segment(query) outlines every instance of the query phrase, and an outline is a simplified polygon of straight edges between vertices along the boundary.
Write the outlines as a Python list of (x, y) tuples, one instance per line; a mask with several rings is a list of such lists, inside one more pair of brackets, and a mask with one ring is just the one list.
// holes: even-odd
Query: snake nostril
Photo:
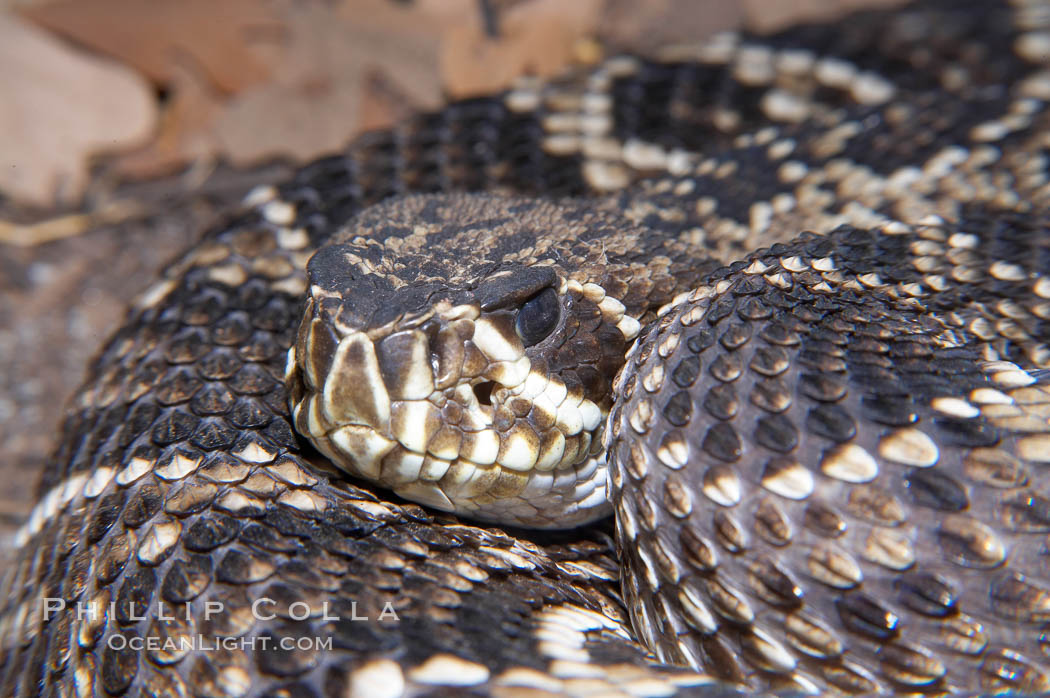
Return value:
[(487, 406), (491, 406), (491, 394), (495, 384), (493, 381), (484, 381), (473, 386), (473, 390), (478, 402), (482, 405)]

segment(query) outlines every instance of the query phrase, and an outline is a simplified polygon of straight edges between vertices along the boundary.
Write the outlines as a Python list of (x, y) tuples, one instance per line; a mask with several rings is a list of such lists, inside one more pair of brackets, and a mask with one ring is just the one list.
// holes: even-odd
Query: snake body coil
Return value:
[[(727, 695), (756, 689), (828, 693), (1050, 691), (1050, 577), (1045, 560), (1050, 504), (1043, 471), (1050, 462), (1050, 115), (1050, 9), (1044, 1), (928, 1), (762, 38), (727, 35), (656, 61), (615, 57), (582, 74), (448, 107), (356, 141), (345, 153), (304, 166), (287, 184), (253, 191), (240, 212), (213, 228), (136, 301), (72, 402), (34, 511), (14, 540), (20, 550), (0, 589), (0, 695), (335, 695), (532, 694)], [(571, 531), (503, 531), (445, 514), (518, 526)]]

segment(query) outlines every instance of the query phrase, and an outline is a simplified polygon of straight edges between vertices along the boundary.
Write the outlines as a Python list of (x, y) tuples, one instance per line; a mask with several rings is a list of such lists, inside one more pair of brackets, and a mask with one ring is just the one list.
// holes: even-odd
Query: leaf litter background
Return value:
[(479, 0), (61, 0), (31, 2), (0, 1), (0, 569), (10, 556), (9, 535), (26, 517), (67, 399), (82, 379), (87, 362), (120, 320), (127, 300), (147, 285), (158, 269), (255, 184), (281, 179), (294, 164), (336, 150), (358, 132), (382, 127), (416, 110), (435, 109), (448, 99), (498, 91), (522, 75), (550, 75), (622, 50), (649, 54), (670, 44), (691, 43), (720, 30), (742, 27), (769, 32), (794, 21), (833, 17), (852, 7), (892, 4), (891, 0), (490, 0), (485, 13)]

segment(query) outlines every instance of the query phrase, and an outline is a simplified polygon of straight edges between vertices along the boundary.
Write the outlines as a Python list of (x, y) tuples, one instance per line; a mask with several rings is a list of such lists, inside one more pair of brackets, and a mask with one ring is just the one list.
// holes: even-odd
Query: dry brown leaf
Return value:
[[(715, 32), (740, 27), (744, 18), (742, 3), (723, 0), (648, 0), (643, 3), (632, 0), (609, 0), (603, 13), (599, 33), (606, 43), (636, 52), (656, 52), (669, 45), (678, 45), (694, 43)], [(782, 4), (785, 0), (773, 0)]]
[(207, 163), (213, 161), (221, 151), (214, 134), (214, 122), (224, 109), (222, 96), (211, 89), (208, 81), (187, 68), (175, 65), (169, 90), (170, 97), (161, 114), (156, 136), (144, 147), (121, 156), (115, 164), (115, 172), (133, 178), (145, 178), (175, 172), (189, 163)]
[[(499, 40), (485, 37), (476, 0), (427, 0), (408, 7), (385, 0), (344, 0), (334, 5), (284, 5), (281, 23), (287, 30), (281, 41), (271, 44), (274, 71), (269, 82), (246, 88), (209, 111), (209, 133), (192, 136), (192, 123), (205, 126), (201, 118), (191, 123), (186, 105), (201, 106), (202, 85), (174, 85), (172, 107), (175, 117), (164, 120), (167, 127), (156, 152), (139, 156), (138, 163), (171, 163), (184, 143), (198, 144), (184, 153), (202, 154), (208, 143), (234, 163), (246, 165), (277, 156), (304, 159), (341, 148), (352, 136), (364, 130), (385, 126), (410, 111), (436, 108), (443, 100), (442, 86), (453, 97), (505, 88), (523, 72), (546, 75), (560, 71), (571, 59), (575, 44), (596, 25), (602, 0), (584, 0), (566, 5), (554, 0), (522, 0), (501, 15)], [(182, 90), (189, 89), (192, 99), (184, 99)]]
[(280, 4), (250, 0), (59, 0), (20, 9), (22, 15), (59, 34), (100, 52), (116, 57), (161, 84), (172, 82), (175, 63), (189, 63), (210, 81), (216, 90), (233, 93), (267, 80), (272, 70), (270, 44), (281, 39), (285, 32)]
[[(363, 124), (362, 96), (372, 74), (378, 74), (414, 108), (436, 108), (442, 100), (436, 57), (439, 43), (432, 29), (425, 31), (406, 31), (412, 12), (398, 8), (391, 13), (391, 4), (382, 0), (360, 0), (354, 3), (357, 11), (332, 13), (322, 6), (308, 6), (288, 16), (289, 38), (284, 57), (269, 84), (245, 91), (231, 99), (215, 124), (216, 140), (233, 162), (246, 164), (279, 154), (301, 159), (341, 148), (352, 135), (361, 131)], [(369, 117), (369, 127), (378, 120), (374, 114)]]
[(237, 164), (249, 164), (279, 156), (303, 160), (337, 149), (363, 129), (383, 127), (417, 109), (435, 107), (441, 103), (440, 81), (436, 71), (438, 46), (435, 27), (419, 23), (417, 13), (384, 0), (346, 0), (340, 4), (301, 4), (276, 0), (271, 5), (279, 10), (284, 31), (278, 39), (267, 43), (268, 61), (276, 67), (267, 83), (243, 87), (239, 94), (221, 95), (194, 63), (172, 63), (168, 99), (158, 139), (146, 148), (118, 161), (116, 171), (131, 176), (159, 175), (189, 161), (225, 157)]
[(787, 2), (780, 0), (743, 0), (743, 8), (748, 26), (756, 31), (763, 32), (773, 32), (801, 22), (815, 22), (828, 21), (852, 11), (904, 4), (908, 0), (794, 0)]
[(12, 16), (0, 13), (0, 96), (0, 189), (18, 200), (44, 207), (78, 200), (86, 184), (88, 158), (97, 152), (125, 149), (143, 142), (153, 131), (157, 117), (154, 96), (148, 83), (128, 68), (70, 48), (39, 29)]
[(210, 2), (199, 0), (60, 0), (26, 11), (28, 15), (67, 36), (123, 58), (166, 86), (170, 95), (157, 141), (120, 162), (117, 171), (136, 176), (159, 174), (193, 159), (224, 157), (242, 166), (278, 156), (302, 160), (340, 148), (353, 136), (367, 129), (385, 126), (410, 111), (439, 107), (445, 95), (462, 96), (506, 88), (520, 74), (551, 75), (571, 61), (580, 37), (594, 33), (603, 0), (523, 0), (500, 4), (499, 39), (486, 37), (477, 0), (423, 0), (408, 6), (386, 0), (343, 0), (339, 2), (302, 4), (290, 0)]
[[(463, 20), (447, 30), (443, 38), (441, 65), (447, 91), (453, 96), (462, 97), (486, 93), (506, 88), (520, 75), (550, 76), (562, 70), (574, 60), (577, 42), (596, 32), (604, 0), (531, 0), (510, 6), (500, 17), (498, 37), (492, 38), (485, 33), (481, 17), (473, 2), (474, 12), (463, 14)], [(420, 10), (438, 13), (443, 0), (422, 0)]]

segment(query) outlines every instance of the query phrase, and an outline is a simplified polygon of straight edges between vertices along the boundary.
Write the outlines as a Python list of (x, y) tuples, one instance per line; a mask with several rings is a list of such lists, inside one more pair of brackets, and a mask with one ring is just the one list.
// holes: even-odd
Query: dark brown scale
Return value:
[(186, 652), (181, 648), (190, 643), (194, 633), (194, 629), (192, 619), (188, 620), (183, 616), (175, 616), (151, 622), (148, 627), (147, 636), (160, 638), (158, 644), (147, 651), (147, 658), (157, 665), (163, 666), (179, 661)]
[(785, 514), (777, 502), (770, 498), (760, 500), (754, 514), (754, 529), (757, 535), (773, 546), (784, 546), (791, 542), (793, 534), (792, 527)]
[(155, 422), (150, 434), (151, 441), (156, 445), (162, 447), (187, 440), (198, 426), (198, 420), (194, 415), (175, 409), (169, 409)]
[(715, 341), (715, 335), (709, 328), (700, 328), (698, 331), (690, 335), (686, 342), (688, 348), (695, 353), (699, 353), (712, 346)]
[(238, 435), (238, 430), (229, 425), (224, 419), (209, 418), (201, 421), (190, 438), (190, 443), (206, 451), (227, 448), (233, 444)]
[(702, 538), (691, 525), (684, 525), (681, 530), (680, 539), (686, 560), (700, 571), (707, 572), (714, 570), (717, 564), (717, 555), (709, 543)]
[(274, 339), (273, 335), (269, 332), (256, 331), (238, 348), (238, 354), (243, 360), (256, 362), (269, 361), (279, 358), (285, 351), (285, 347)]
[(927, 687), (942, 678), (946, 672), (946, 666), (924, 649), (900, 643), (886, 646), (879, 649), (878, 654), (882, 671), (884, 675), (902, 685)]
[(857, 424), (851, 415), (839, 406), (833, 405), (819, 405), (808, 410), (805, 423), (807, 430), (816, 435), (837, 442), (848, 442), (857, 434)]
[(951, 515), (942, 520), (936, 531), (942, 554), (947, 559), (962, 567), (989, 570), (997, 567), (1003, 563), (1004, 552), (994, 533), (971, 517), (957, 514)]
[(759, 558), (749, 564), (750, 573), (748, 579), (751, 586), (760, 597), (767, 602), (775, 606), (787, 608), (797, 608), (803, 605), (804, 597), (804, 590), (795, 580), (772, 560), (768, 558)]
[(226, 386), (220, 383), (206, 384), (194, 395), (191, 407), (195, 413), (205, 415), (215, 415), (227, 413), (235, 403), (236, 397)]
[(766, 305), (760, 298), (746, 297), (740, 304), (737, 310), (739, 316), (746, 321), (752, 321), (767, 320), (773, 316), (773, 310)]
[(835, 347), (845, 347), (848, 343), (847, 337), (841, 332), (837, 331), (825, 326), (819, 326), (812, 329), (807, 333), (808, 337), (807, 346), (816, 350), (822, 350), (835, 355), (842, 355)]
[(751, 338), (752, 334), (751, 324), (743, 323), (735, 323), (730, 325), (722, 334), (719, 339), (719, 343), (726, 349), (731, 351), (739, 348), (746, 344)]
[(165, 359), (174, 364), (192, 363), (199, 360), (207, 350), (208, 344), (204, 331), (196, 328), (191, 328), (179, 334), (172, 342), (165, 353)]
[(122, 625), (130, 625), (136, 623), (151, 602), (157, 584), (156, 573), (153, 569), (133, 562), (126, 569), (115, 599), (115, 620)]
[(886, 372), (878, 372), (878, 368), (888, 369), (895, 368), (903, 370), (915, 369), (915, 366), (909, 366), (906, 361), (896, 360), (878, 353), (851, 350), (848, 354), (848, 359), (855, 371), (858, 366), (863, 366), (867, 372), (874, 376), (886, 376), (888, 382), (893, 374)]
[(225, 297), (215, 292), (204, 291), (200, 295), (189, 302), (182, 312), (182, 319), (187, 325), (196, 326), (211, 326), (221, 317), (224, 310)]
[(280, 383), (266, 370), (254, 364), (248, 364), (241, 368), (230, 380), (231, 389), (238, 393), (256, 395), (264, 394), (276, 389)]
[(713, 531), (719, 544), (730, 553), (739, 553), (749, 548), (749, 541), (748, 537), (740, 525), (732, 515), (722, 511), (716, 511), (712, 517)]
[(251, 555), (237, 550), (229, 550), (221, 559), (216, 568), (216, 580), (228, 584), (240, 585), (249, 584), (265, 580), (275, 571), (273, 563), (260, 556)]
[(1029, 491), (1024, 491), (1004, 498), (1001, 503), (1001, 515), (1004, 525), (1013, 531), (1034, 532), (1045, 532), (1050, 531), (1050, 498), (1041, 493)]
[(131, 410), (125, 423), (119, 432), (117, 442), (121, 447), (126, 448), (132, 444), (146, 429), (150, 427), (159, 414), (159, 408), (155, 405), (147, 403), (140, 403)]
[(274, 649), (256, 653), (257, 668), (264, 673), (281, 677), (291, 677), (300, 675), (315, 667), (320, 660), (318, 654), (307, 649), (311, 639), (309, 626), (286, 625), (277, 627), (274, 631), (264, 634)]
[(73, 641), (70, 636), (72, 621), (70, 616), (56, 619), (55, 641), (50, 648), (47, 664), (49, 671), (59, 673), (65, 669), (73, 652)]
[(680, 388), (688, 388), (695, 382), (700, 373), (702, 364), (699, 358), (695, 356), (687, 356), (678, 363), (671, 374), (671, 378)]
[(846, 531), (847, 525), (840, 515), (831, 507), (818, 501), (814, 501), (807, 505), (805, 512), (804, 519), (806, 526), (821, 535), (834, 538), (840, 536)]
[(756, 443), (778, 453), (788, 453), (795, 449), (799, 441), (798, 432), (791, 420), (779, 414), (762, 416), (757, 420), (754, 435), (754, 439)]
[(846, 363), (841, 359), (831, 355), (823, 353), (811, 349), (800, 353), (798, 360), (801, 366), (825, 373), (841, 373), (846, 371)]
[(210, 483), (190, 482), (174, 488), (164, 501), (164, 512), (175, 516), (183, 517), (200, 512), (209, 507), (219, 493), (219, 489), (217, 485)]
[(750, 608), (736, 592), (717, 578), (703, 580), (703, 587), (715, 611), (727, 621), (746, 624), (752, 620), (753, 616)]
[(766, 412), (779, 413), (787, 409), (792, 404), (792, 396), (785, 382), (777, 378), (763, 378), (755, 383), (749, 395), (751, 403)]
[(868, 673), (861, 673), (855, 666), (830, 664), (832, 665), (821, 665), (820, 670), (822, 675), (828, 683), (847, 693), (859, 695), (877, 693), (881, 687)]
[(671, 396), (664, 408), (664, 415), (668, 422), (677, 426), (685, 426), (689, 423), (692, 412), (692, 406), (691, 397), (688, 392), (681, 391)]
[(740, 406), (735, 389), (732, 384), (720, 384), (712, 387), (705, 396), (703, 403), (705, 410), (712, 416), (718, 419), (725, 420), (733, 418), (738, 411)]
[(146, 485), (139, 489), (129, 501), (122, 514), (122, 523), (129, 528), (137, 528), (150, 519), (160, 510), (162, 502), (162, 491), (155, 485)]
[[(309, 567), (298, 561), (293, 561), (281, 566), (276, 573), (276, 577), (299, 588), (327, 592), (336, 592), (339, 587), (338, 579), (326, 574), (327, 570), (320, 570)], [(458, 583), (462, 584), (458, 576), (451, 579), (437, 580), (445, 583), (441, 586), (447, 587), (454, 586)], [(330, 563), (326, 566), (324, 556), (320, 556), (320, 565), (329, 567), (337, 574), (342, 571), (337, 566)]]
[(196, 598), (207, 589), (212, 579), (212, 566), (211, 557), (204, 555), (190, 555), (185, 558), (175, 559), (168, 569), (161, 586), (160, 593), (164, 600), (174, 605), (181, 605)]
[(709, 365), (708, 370), (711, 375), (724, 383), (728, 383), (736, 380), (742, 373), (742, 364), (735, 354), (721, 354)]
[(139, 639), (138, 634), (134, 629), (127, 629), (128, 645), (115, 649), (108, 647), (102, 652), (101, 661), (101, 678), (102, 684), (106, 691), (113, 694), (120, 694), (127, 689), (135, 678), (138, 670), (139, 656), (131, 647), (132, 643)]
[(834, 402), (845, 396), (847, 392), (847, 386), (844, 380), (832, 374), (825, 374), (803, 373), (799, 379), (799, 390), (808, 397), (821, 402)]
[(209, 552), (233, 539), (237, 533), (239, 525), (235, 519), (221, 514), (198, 518), (187, 529), (182, 538), (182, 545), (188, 550), (196, 552)]
[(886, 344), (869, 337), (861, 337), (857, 340), (850, 343), (850, 348), (853, 352), (872, 354), (882, 354), (890, 351), (890, 347)]
[(301, 548), (301, 543), (294, 537), (285, 536), (269, 527), (257, 524), (248, 524), (237, 537), (239, 541), (261, 553), (271, 552), (276, 553), (291, 553)]
[(750, 368), (763, 376), (770, 377), (776, 376), (782, 373), (789, 367), (790, 363), (787, 353), (778, 347), (759, 347), (755, 352), (749, 364)]
[(846, 629), (882, 642), (893, 639), (899, 632), (900, 620), (898, 616), (885, 608), (878, 602), (862, 592), (855, 592), (843, 596), (836, 601), (836, 608)]
[(729, 316), (734, 311), (736, 304), (736, 299), (731, 293), (724, 296), (710, 307), (706, 315), (706, 319), (709, 324), (713, 326), (718, 324), (722, 320)]
[(132, 552), (133, 541), (129, 538), (129, 534), (122, 530), (109, 538), (102, 548), (95, 566), (95, 576), (98, 583), (105, 585), (112, 583), (122, 572)]
[(923, 358), (932, 356), (933, 352), (932, 348), (922, 341), (899, 339), (892, 344), (888, 352), (891, 357), (899, 359), (906, 359)]
[(187, 369), (172, 369), (157, 387), (155, 394), (158, 402), (166, 406), (181, 404), (191, 399), (200, 388), (203, 383)]
[(124, 505), (126, 496), (124, 492), (114, 492), (101, 499), (88, 525), (86, 538), (90, 545), (100, 542), (120, 515)]
[(938, 470), (915, 468), (905, 476), (905, 481), (914, 502), (921, 506), (925, 506), (944, 511), (960, 511), (968, 508), (970, 504), (966, 488), (959, 482), (949, 475)]
[(862, 397), (861, 402), (862, 411), (865, 418), (874, 422), (888, 426), (904, 426), (915, 422), (917, 417), (911, 398), (905, 395), (888, 395), (870, 394)]
[(709, 455), (718, 460), (728, 462), (732, 462), (740, 459), (742, 448), (741, 440), (732, 426), (724, 422), (719, 422), (710, 427), (704, 436), (701, 446)]
[(980, 664), (981, 680), (992, 685), (1007, 685), (1020, 692), (1042, 691), (1048, 683), (1048, 676), (1038, 663), (1007, 649), (997, 649)]
[(973, 448), (995, 446), (1000, 440), (1000, 432), (995, 426), (983, 420), (964, 419), (942, 416), (937, 416), (932, 420), (937, 430), (938, 435), (944, 442), (955, 446)]
[(990, 585), (989, 594), (992, 609), (996, 615), (1006, 619), (1029, 623), (1045, 621), (1050, 613), (1050, 587), (1027, 580), (1024, 576), (1015, 572), (996, 575)]
[(70, 597), (75, 598), (80, 596), (87, 587), (90, 579), (93, 560), (95, 556), (88, 548), (79, 548), (70, 562), (68, 576), (66, 582), (66, 590)]
[(801, 342), (801, 338), (798, 332), (788, 327), (779, 320), (763, 325), (757, 336), (775, 346), (796, 346)]
[(943, 617), (957, 612), (958, 595), (956, 590), (947, 582), (941, 578), (933, 575), (918, 573), (908, 573), (895, 582), (899, 594), (898, 598), (901, 604), (911, 610), (926, 616), (935, 617)]
[(212, 342), (224, 346), (238, 346), (244, 343), (251, 335), (251, 321), (245, 312), (237, 312), (226, 316), (212, 325)]
[(258, 428), (267, 426), (273, 419), (272, 410), (255, 398), (242, 398), (237, 399), (228, 415), (230, 423), (239, 428)]

